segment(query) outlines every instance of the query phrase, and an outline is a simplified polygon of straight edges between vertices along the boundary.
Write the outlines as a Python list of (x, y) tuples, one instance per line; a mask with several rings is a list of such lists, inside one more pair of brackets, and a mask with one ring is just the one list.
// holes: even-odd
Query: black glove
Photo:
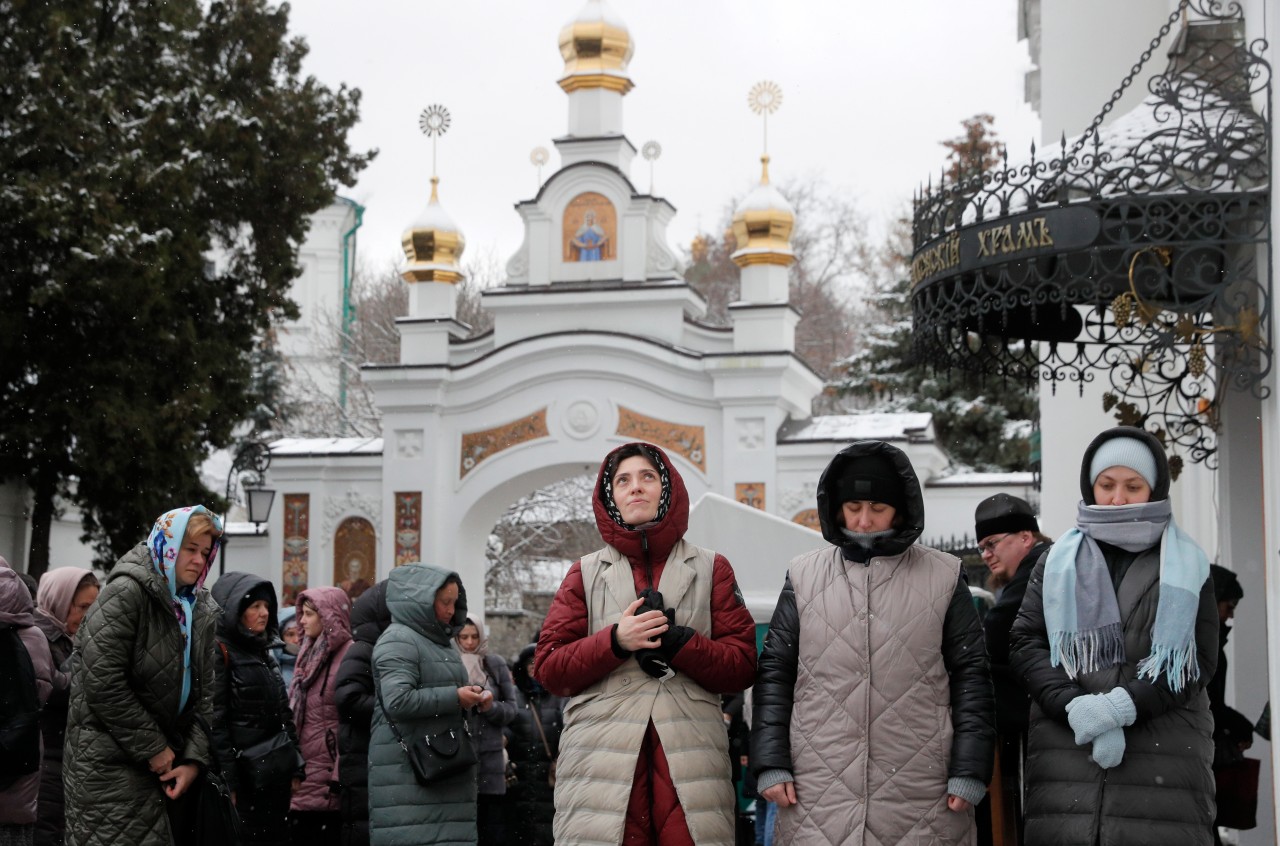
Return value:
[(674, 609), (669, 608), (664, 611), (668, 620), (668, 629), (660, 636), (661, 644), (660, 650), (663, 656), (669, 661), (691, 640), (694, 634), (694, 630), (686, 626), (676, 625)]
[[(662, 680), (675, 676), (675, 670), (670, 666), (668, 657), (662, 648), (647, 648), (635, 651), (634, 655), (642, 670), (651, 677)], [(663, 610), (663, 599), (661, 593), (655, 589), (647, 588), (640, 593), (639, 597), (645, 601), (636, 610), (637, 615), (652, 610)], [(664, 611), (668, 617), (669, 625), (673, 618), (673, 611)]]

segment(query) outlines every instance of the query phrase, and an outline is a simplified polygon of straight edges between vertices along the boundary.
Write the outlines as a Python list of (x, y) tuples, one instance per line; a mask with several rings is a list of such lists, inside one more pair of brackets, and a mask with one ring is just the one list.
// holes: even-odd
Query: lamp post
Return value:
[[(271, 463), (270, 449), (266, 443), (255, 438), (244, 441), (236, 448), (227, 481), (225, 495), (229, 513), (236, 484), (245, 475), (251, 474), (251, 482), (243, 487), (246, 495), (249, 522), (255, 523), (255, 534), (259, 525), (268, 520), (276, 491), (263, 486), (264, 476)], [(227, 538), (224, 531), (219, 560), (219, 576), (224, 575)]]

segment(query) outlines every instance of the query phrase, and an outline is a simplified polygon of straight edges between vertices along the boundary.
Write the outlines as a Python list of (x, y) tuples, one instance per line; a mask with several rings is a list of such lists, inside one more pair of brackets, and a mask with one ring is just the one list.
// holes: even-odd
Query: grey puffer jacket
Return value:
[[(992, 689), (979, 621), (956, 558), (915, 543), (923, 527), (923, 497), (909, 460), (900, 450), (881, 442), (857, 442), (833, 458), (819, 482), (818, 510), (825, 537), (835, 545), (793, 559), (761, 654), (753, 698), (751, 770), (758, 775), (768, 770), (784, 770), (793, 775), (798, 804), (778, 811), (778, 834), (789, 844), (853, 844), (875, 846), (900, 843), (971, 844), (975, 835), (972, 811), (952, 812), (946, 807), (950, 779), (966, 779), (984, 785), (990, 780), (995, 736)], [(841, 531), (838, 483), (854, 460), (875, 453), (889, 459), (902, 477), (907, 502), (893, 536), (880, 539), (870, 552), (849, 543)]]
[(497, 655), (487, 654), (482, 658), (488, 687), (494, 695), (493, 706), (490, 710), (479, 714), (472, 727), (477, 736), (477, 750), (480, 760), (478, 776), (478, 793), (490, 795), (506, 795), (504, 746), (504, 729), (515, 719), (518, 703), (511, 674), (504, 660)]
[(388, 716), (405, 739), (451, 731), (463, 732), (464, 714), (459, 705), (457, 689), (469, 681), (453, 638), (466, 619), (465, 593), (461, 588), (452, 621), (443, 624), (434, 617), (434, 596), (455, 574), (433, 566), (414, 564), (395, 569), (388, 578), (387, 599), (393, 622), (378, 640), (373, 653), (374, 682), (382, 701), (374, 709), (369, 756), (370, 835), (373, 846), (424, 846), (428, 844), (475, 845), (477, 838), (477, 776), (475, 767), (427, 787), (418, 783), (388, 721)]
[(217, 607), (206, 589), (196, 589), (191, 652), (192, 686), (186, 710), (179, 712), (182, 685), (184, 644), (167, 583), (152, 566), (146, 543), (140, 543), (118, 561), (76, 635), (77, 649), (72, 658), (72, 682), (64, 767), (68, 846), (92, 846), (127, 843), (131, 846), (170, 846), (172, 838), (160, 783), (149, 769), (148, 760), (168, 747), (174, 749), (177, 763), (209, 764), (209, 741), (194, 719), (198, 714), (207, 724), (212, 720), (213, 660)]
[[(1212, 843), (1211, 825), (1215, 817), (1215, 782), (1211, 771), (1213, 723), (1205, 687), (1216, 671), (1218, 619), (1211, 578), (1201, 590), (1194, 634), (1200, 677), (1174, 694), (1163, 675), (1155, 683), (1137, 678), (1136, 664), (1149, 654), (1159, 595), (1159, 543), (1137, 555), (1124, 573), (1116, 591), (1124, 637), (1126, 663), (1072, 679), (1061, 667), (1051, 666), (1043, 605), (1045, 557), (1034, 566), (1020, 613), (1011, 631), (1012, 663), (1032, 697), (1026, 780), (1026, 842), (1040, 846), (1183, 846)], [(1065, 705), (1079, 695), (1108, 692), (1123, 686), (1136, 704), (1137, 722), (1124, 729), (1126, 747), (1121, 765), (1103, 771), (1090, 757), (1091, 745), (1076, 746)], [(1147, 442), (1156, 458), (1159, 477), (1153, 489), (1153, 501), (1167, 497), (1169, 475), (1163, 447), (1143, 430), (1121, 427), (1102, 434), (1085, 452), (1081, 485), (1086, 504), (1095, 503), (1087, 474), (1095, 449), (1109, 437), (1135, 437)], [(1100, 544), (1109, 565), (1119, 550)]]

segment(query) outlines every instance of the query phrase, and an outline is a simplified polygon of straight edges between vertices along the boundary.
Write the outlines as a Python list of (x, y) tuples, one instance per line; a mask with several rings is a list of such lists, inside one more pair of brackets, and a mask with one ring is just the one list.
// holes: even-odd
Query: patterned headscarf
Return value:
[[(659, 453), (645, 444), (637, 444), (642, 453), (658, 471), (661, 483), (661, 491), (657, 513), (651, 522), (656, 523), (661, 521), (666, 514), (671, 501), (671, 485), (669, 472)], [(601, 482), (603, 502), (607, 511), (614, 522), (626, 529), (631, 530), (637, 527), (624, 521), (614, 499), (612, 490), (613, 476), (623, 457), (612, 467), (607, 466), (603, 469)]]
[(180, 587), (176, 583), (176, 561), (186, 534), (187, 525), (192, 515), (198, 513), (207, 514), (212, 520), (216, 536), (222, 533), (222, 524), (218, 517), (201, 505), (183, 507), (167, 512), (157, 519), (146, 543), (153, 568), (164, 578), (169, 590), (172, 606), (184, 639), (184, 674), (179, 711), (185, 708), (191, 688), (191, 622), (193, 617), (197, 590), (202, 587), (220, 547), (220, 539), (214, 536), (204, 567), (194, 584)]

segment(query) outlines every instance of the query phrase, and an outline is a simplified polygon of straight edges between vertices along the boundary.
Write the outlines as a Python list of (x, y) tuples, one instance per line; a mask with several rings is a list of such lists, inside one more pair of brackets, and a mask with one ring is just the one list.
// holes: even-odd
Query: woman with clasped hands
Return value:
[(186, 842), (187, 814), (179, 801), (210, 760), (209, 739), (197, 721), (208, 725), (212, 716), (213, 656), (217, 607), (202, 584), (217, 553), (222, 529), (218, 519), (201, 505), (167, 511), (156, 522), (147, 540), (126, 553), (116, 564), (76, 635), (64, 768), (67, 825), (66, 841), (69, 846), (90, 846), (127, 843), (131, 846), (167, 846)]

